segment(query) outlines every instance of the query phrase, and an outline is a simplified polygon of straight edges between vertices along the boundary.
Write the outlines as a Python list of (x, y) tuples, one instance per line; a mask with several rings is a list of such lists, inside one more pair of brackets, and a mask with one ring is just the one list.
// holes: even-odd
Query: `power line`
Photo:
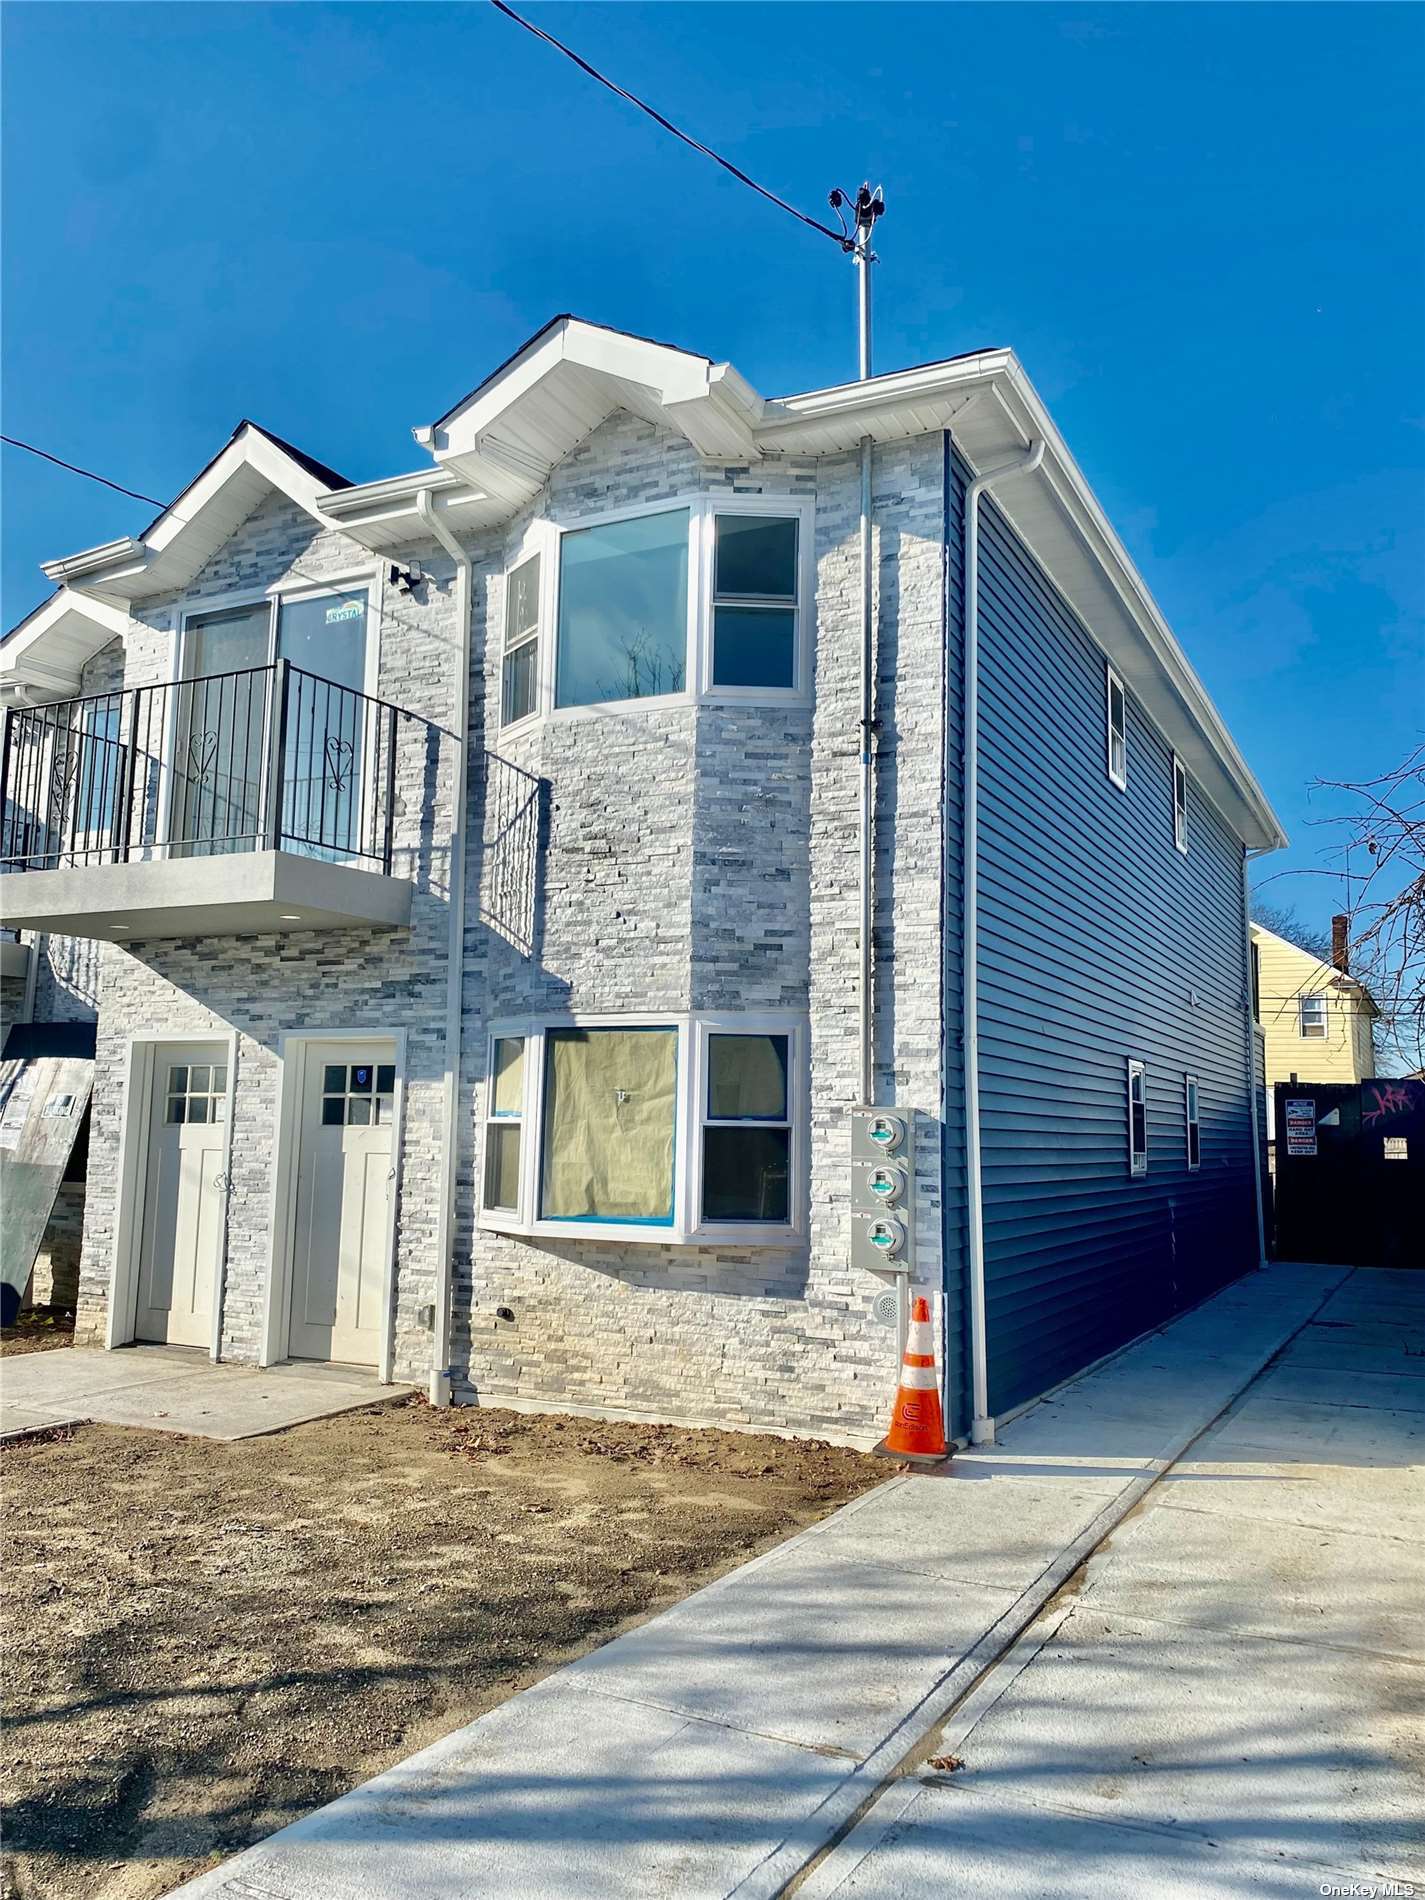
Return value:
[(713, 149), (682, 130), (649, 104), (615, 82), (554, 36), (520, 15), (504, 0), (490, 0), (494, 7), (532, 35), (548, 44), (571, 61), (590, 77), (647, 115), (660, 126), (695, 151), (707, 157), (762, 197), (813, 230), (832, 239), (844, 253), (854, 253), (857, 246), (845, 231), (837, 231), (806, 214), (761, 184)]
[(157, 499), (119, 484), (99, 474), (68, 461), (32, 444), (0, 433), (0, 441), (7, 445), (23, 450), (66, 470), (91, 480), (119, 493), (164, 510), (168, 509), (168, 504)]

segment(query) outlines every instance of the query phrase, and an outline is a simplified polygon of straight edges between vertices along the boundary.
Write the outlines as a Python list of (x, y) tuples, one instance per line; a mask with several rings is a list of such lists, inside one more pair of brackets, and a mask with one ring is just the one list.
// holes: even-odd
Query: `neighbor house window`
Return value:
[(1147, 1151), (1146, 1076), (1144, 1063), (1130, 1059), (1127, 1064), (1127, 1118), (1130, 1173), (1134, 1176), (1146, 1175), (1148, 1162)]
[(492, 1209), (514, 1211), (520, 1206), (522, 1138), (524, 1110), (524, 1038), (514, 1037), (494, 1040), (488, 1089), (485, 1140), (485, 1205)]
[(675, 1028), (559, 1028), (546, 1032), (540, 1214), (543, 1219), (672, 1225), (678, 1038)]
[(516, 566), (506, 577), (500, 725), (509, 726), (536, 711), (538, 683), (538, 638), (541, 559), (537, 553)]
[(1185, 1103), (1186, 1159), (1188, 1169), (1193, 1172), (1199, 1168), (1201, 1156), (1200, 1139), (1199, 1090), (1197, 1077), (1189, 1075), (1185, 1077), (1184, 1099)]
[(482, 1224), (500, 1230), (628, 1242), (784, 1244), (804, 1229), (807, 1106), (802, 1022), (780, 1013), (768, 1016), (729, 1015), (497, 1025), (491, 1042), (484, 1125)]
[(683, 692), (687, 685), (690, 510), (680, 508), (565, 532), (560, 539), (555, 705), (560, 708), (600, 704)]
[(1327, 1020), (1328, 998), (1323, 994), (1302, 995), (1299, 1000), (1300, 1034), (1304, 1039), (1327, 1039)]
[(1112, 669), (1106, 670), (1107, 770), (1109, 778), (1122, 789), (1127, 789), (1126, 737), (1126, 701), (1122, 683)]
[(1175, 846), (1179, 852), (1186, 854), (1188, 850), (1188, 807), (1187, 776), (1184, 768), (1175, 754), (1172, 761), (1173, 801), (1173, 832)]
[(707, 1037), (706, 1092), (702, 1137), (702, 1217), (706, 1223), (737, 1222), (786, 1223), (790, 1217), (791, 1122), (789, 1108), (789, 1037), (784, 1035), (713, 1032)]
[(714, 523), (711, 684), (714, 688), (791, 689), (797, 684), (799, 528), (798, 518), (758, 514), (716, 513)]

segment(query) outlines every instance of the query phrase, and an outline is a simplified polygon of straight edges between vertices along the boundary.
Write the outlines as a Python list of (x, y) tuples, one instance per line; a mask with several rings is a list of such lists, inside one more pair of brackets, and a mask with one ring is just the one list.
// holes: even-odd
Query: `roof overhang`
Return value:
[(767, 403), (756, 434), (762, 452), (828, 454), (853, 449), (865, 435), (884, 443), (942, 428), (951, 428), (958, 448), (976, 471), (991, 469), (1042, 439), (1046, 452), (1034, 473), (1007, 479), (993, 491), (996, 503), (1174, 749), (1195, 781), (1242, 841), (1255, 850), (1284, 846), (1285, 832), (1037, 393), (1011, 351), (996, 350)]
[(123, 638), (129, 623), (127, 612), (107, 601), (89, 598), (64, 586), (15, 627), (0, 647), (0, 701), (29, 703), (78, 696), (82, 690), (82, 667), (92, 656), (116, 638)]
[(258, 503), (274, 492), (282, 493), (324, 525), (328, 520), (323, 505), (331, 489), (283, 445), (254, 424), (245, 421), (224, 448), (139, 537), (127, 537), (41, 565), (49, 580), (101, 601), (123, 606), (167, 593), (188, 585)]
[(418, 496), (430, 493), (434, 507), (454, 531), (477, 531), (502, 519), (510, 512), (508, 503), (494, 498), (448, 469), (432, 473), (429, 468), (418, 472), (347, 488), (326, 496), (323, 509), (344, 534), (377, 552), (396, 552), (427, 536), (418, 507)]
[(480, 491), (504, 517), (534, 497), (557, 465), (605, 420), (621, 409), (684, 435), (698, 453), (710, 459), (757, 459), (756, 427), (763, 401), (729, 364), (566, 316), (553, 319), (496, 372), (429, 428), (415, 431), (440, 466)]

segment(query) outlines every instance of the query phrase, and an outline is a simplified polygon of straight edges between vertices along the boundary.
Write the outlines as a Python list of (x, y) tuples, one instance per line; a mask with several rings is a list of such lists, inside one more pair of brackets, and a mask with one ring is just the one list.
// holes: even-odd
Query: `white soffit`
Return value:
[(108, 602), (88, 598), (63, 587), (16, 626), (0, 646), (0, 694), (9, 697), (48, 699), (78, 696), (82, 690), (82, 668), (89, 659), (110, 642), (125, 635), (129, 622), (127, 613)]
[(763, 401), (728, 364), (565, 316), (553, 320), (490, 378), (430, 428), (416, 433), (441, 467), (459, 475), (509, 513), (534, 497), (557, 464), (609, 417), (620, 409), (683, 434), (699, 453), (711, 459), (757, 459), (755, 429)]
[(247, 422), (187, 489), (138, 537), (128, 538), (43, 564), (43, 572), (58, 585), (68, 585), (96, 599), (122, 604), (142, 600), (182, 588), (192, 580), (254, 508), (272, 492), (282, 492), (321, 523), (327, 520), (321, 503), (331, 490), (311, 469), (258, 427)]
[(420, 493), (430, 493), (436, 511), (454, 532), (473, 532), (506, 518), (510, 507), (445, 469), (433, 474), (429, 468), (410, 474), (334, 491), (323, 498), (323, 509), (344, 534), (375, 552), (397, 553), (428, 537), (416, 503)]

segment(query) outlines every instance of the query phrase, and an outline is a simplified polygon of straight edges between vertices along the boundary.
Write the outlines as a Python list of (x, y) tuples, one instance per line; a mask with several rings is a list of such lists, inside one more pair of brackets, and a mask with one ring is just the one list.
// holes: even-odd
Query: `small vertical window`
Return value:
[(1322, 993), (1301, 996), (1299, 1000), (1300, 1033), (1303, 1038), (1321, 1040), (1327, 1038), (1327, 997)]
[(1185, 1078), (1184, 1100), (1185, 1104), (1186, 1160), (1189, 1171), (1195, 1171), (1199, 1168), (1201, 1159), (1198, 1079), (1188, 1074)]
[(539, 604), (541, 561), (537, 553), (512, 570), (506, 578), (506, 589), (501, 695), (501, 727), (511, 725), (535, 712), (537, 696)]
[(719, 512), (715, 517), (712, 679), (713, 687), (791, 690), (796, 684), (797, 627), (798, 519)]
[(499, 1038), (494, 1041), (487, 1101), (484, 1204), (488, 1209), (512, 1212), (519, 1209), (524, 1092), (524, 1064), (525, 1046), (523, 1038)]
[(707, 1085), (702, 1138), (702, 1218), (706, 1223), (737, 1222), (787, 1224), (790, 1220), (791, 1130), (788, 1085), (789, 1037), (776, 1034), (710, 1033), (707, 1040)]
[(1187, 776), (1184, 768), (1175, 754), (1172, 761), (1173, 801), (1173, 832), (1175, 847), (1181, 853), (1186, 854), (1188, 850), (1188, 809)]
[(1146, 1090), (1146, 1075), (1144, 1063), (1129, 1059), (1127, 1066), (1127, 1118), (1130, 1173), (1134, 1177), (1146, 1175), (1148, 1162), (1147, 1143)]
[(1112, 669), (1108, 667), (1106, 674), (1107, 754), (1107, 770), (1109, 778), (1121, 789), (1127, 789), (1126, 735), (1126, 701), (1122, 683)]

